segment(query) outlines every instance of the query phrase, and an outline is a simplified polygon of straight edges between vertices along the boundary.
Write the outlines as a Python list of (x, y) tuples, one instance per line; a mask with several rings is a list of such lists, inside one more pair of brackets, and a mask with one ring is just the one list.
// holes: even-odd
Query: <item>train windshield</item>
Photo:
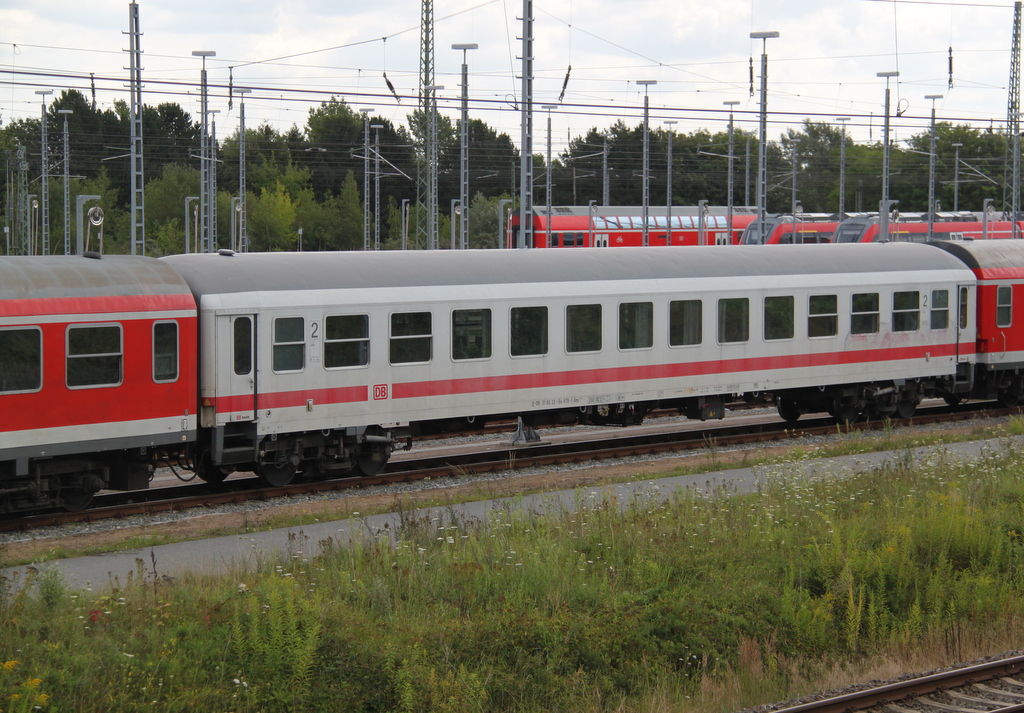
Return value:
[(775, 228), (778, 224), (778, 220), (768, 220), (754, 219), (745, 229), (739, 244), (748, 245), (755, 245), (764, 244)]
[(868, 224), (850, 221), (838, 226), (834, 234), (832, 242), (837, 243), (853, 243), (860, 242), (864, 233), (868, 226)]

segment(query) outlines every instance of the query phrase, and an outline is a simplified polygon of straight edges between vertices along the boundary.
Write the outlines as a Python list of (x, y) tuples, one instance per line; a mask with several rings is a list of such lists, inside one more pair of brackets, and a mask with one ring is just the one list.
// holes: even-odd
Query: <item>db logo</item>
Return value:
[(373, 400), (384, 400), (388, 399), (388, 384), (380, 384), (378, 385), (374, 385), (373, 390)]

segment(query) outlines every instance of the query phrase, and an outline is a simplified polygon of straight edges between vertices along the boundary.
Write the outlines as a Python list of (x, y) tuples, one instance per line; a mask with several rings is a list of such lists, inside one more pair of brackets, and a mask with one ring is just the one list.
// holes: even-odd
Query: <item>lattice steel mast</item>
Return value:
[(145, 254), (145, 227), (142, 122), (143, 107), (142, 96), (139, 6), (135, 2), (129, 4), (129, 30), (126, 34), (130, 36), (130, 90), (131, 100), (130, 107), (131, 139), (130, 154), (132, 183), (130, 211), (131, 219), (131, 254)]
[(417, 183), (418, 202), (421, 209), (417, 211), (418, 232), (428, 249), (436, 249), (438, 245), (437, 216), (438, 212), (437, 181), (438, 148), (437, 143), (437, 113), (434, 55), (434, 38), (433, 27), (434, 21), (433, 0), (421, 0), (421, 45), (419, 98), (422, 115), (421, 126), (424, 150)]
[(1020, 64), (1021, 42), (1022, 1), (1016, 0), (1014, 7), (1014, 23), (1012, 41), (1007, 113), (1007, 126), (1008, 150), (1012, 152), (1012, 178), (1008, 185), (1004, 180), (1004, 210), (1007, 203), (1007, 192), (1014, 221), (1019, 209), (1020, 154), (1019, 149), (1020, 113)]

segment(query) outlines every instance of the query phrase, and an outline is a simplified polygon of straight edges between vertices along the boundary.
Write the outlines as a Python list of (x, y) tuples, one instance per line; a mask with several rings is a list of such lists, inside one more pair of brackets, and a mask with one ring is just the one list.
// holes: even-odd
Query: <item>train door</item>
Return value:
[(219, 353), (230, 356), (219, 361), (220, 375), (217, 392), (217, 425), (255, 420), (257, 387), (256, 342), (256, 315), (218, 315)]

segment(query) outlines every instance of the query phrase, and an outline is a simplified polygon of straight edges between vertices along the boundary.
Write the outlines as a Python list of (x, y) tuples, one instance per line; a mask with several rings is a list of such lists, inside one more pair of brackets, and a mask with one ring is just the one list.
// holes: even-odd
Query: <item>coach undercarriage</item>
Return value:
[(381, 473), (400, 438), (406, 438), (405, 429), (385, 429), (379, 426), (331, 429), (293, 433), (274, 433), (258, 438), (253, 424), (234, 424), (217, 429), (206, 436), (198, 448), (194, 469), (203, 481), (218, 483), (237, 470), (253, 470), (268, 486), (281, 487), (290, 484), (298, 474), (309, 479), (316, 479), (359, 475), (370, 476)]
[(804, 413), (826, 412), (840, 423), (852, 423), (863, 417), (876, 418), (910, 418), (924, 398), (930, 398), (950, 389), (946, 379), (907, 379), (903, 380), (824, 386), (778, 391), (775, 395), (776, 408), (780, 416), (787, 422), (795, 422)]

